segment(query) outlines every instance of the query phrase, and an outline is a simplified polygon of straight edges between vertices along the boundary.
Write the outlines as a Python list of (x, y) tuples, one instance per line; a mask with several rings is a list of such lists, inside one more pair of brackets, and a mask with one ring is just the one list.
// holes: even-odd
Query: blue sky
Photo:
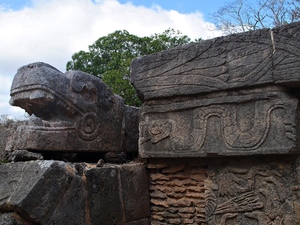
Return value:
[[(175, 10), (181, 13), (189, 13), (199, 11), (204, 14), (206, 20), (210, 21), (210, 15), (214, 13), (225, 3), (232, 0), (225, 1), (227, 0), (158, 0), (154, 1), (148, 0), (119, 0), (119, 2), (123, 4), (129, 2), (133, 3), (134, 5), (139, 6), (151, 7), (155, 5), (158, 5), (164, 9), (169, 10)], [(0, 0), (0, 4), (14, 10), (20, 10), (25, 7), (29, 7), (33, 5), (31, 0)]]
[[(147, 0), (143, 1), (139, 0), (131, 0), (131, 2), (135, 5), (142, 5), (148, 7), (150, 7), (154, 5), (158, 5), (167, 10), (177, 10), (178, 12), (185, 13), (189, 13), (197, 11), (195, 10), (202, 12), (207, 20), (209, 20), (209, 15), (212, 14), (218, 10), (218, 8), (222, 6), (227, 1), (221, 0), (163, 0), (157, 1), (159, 0), (153, 1)], [(123, 3), (128, 2), (127, 0), (120, 0), (119, 2)]]
[(13, 10), (19, 10), (25, 7), (26, 6), (30, 7), (31, 5), (31, 1), (29, 0), (0, 0), (0, 4), (5, 7)]
[(132, 0), (49, 0), (0, 0), (0, 82), (0, 115), (7, 115), (18, 117), (24, 115), (24, 111), (16, 107), (12, 107), (8, 104), (10, 97), (10, 86), (17, 69), (26, 64), (39, 61), (45, 62), (64, 72), (67, 63), (73, 54), (81, 50), (88, 50), (88, 46), (99, 38), (115, 31), (124, 29), (137, 36), (148, 36), (155, 33), (160, 33), (172, 27), (193, 39), (199, 38), (207, 39), (222, 35), (222, 32), (218, 30), (211, 21), (209, 15), (215, 12), (227, 1), (219, 0), (156, 0), (152, 1)]

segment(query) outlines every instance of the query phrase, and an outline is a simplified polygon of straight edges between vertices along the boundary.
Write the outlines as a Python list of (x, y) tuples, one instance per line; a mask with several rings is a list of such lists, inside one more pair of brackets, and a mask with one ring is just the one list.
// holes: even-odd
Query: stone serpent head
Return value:
[(20, 68), (14, 78), (11, 89), (11, 95), (10, 104), (14, 106), (18, 106), (22, 108), (29, 114), (34, 115), (26, 125), (18, 128), (13, 139), (14, 145), (13, 149), (20, 148), (24, 149), (70, 151), (121, 151), (124, 147), (124, 135), (126, 131), (125, 127), (128, 122), (126, 114), (134, 111), (135, 116), (137, 116), (136, 110), (127, 107), (121, 97), (113, 93), (101, 79), (89, 74), (79, 71), (70, 71), (63, 73), (48, 64), (39, 62), (27, 65)]

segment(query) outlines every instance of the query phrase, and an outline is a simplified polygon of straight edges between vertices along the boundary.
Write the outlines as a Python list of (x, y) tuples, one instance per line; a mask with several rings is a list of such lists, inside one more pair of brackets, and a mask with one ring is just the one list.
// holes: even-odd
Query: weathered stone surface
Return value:
[(6, 125), (1, 123), (1, 120), (0, 122), (0, 159), (2, 158), (5, 150), (6, 143), (7, 133), (8, 133)]
[(12, 210), (16, 212), (26, 219), (33, 222), (39, 223), (53, 211), (61, 198), (62, 198), (69, 186), (73, 178), (72, 173), (69, 172), (66, 164), (56, 161), (27, 161), (29, 162), (9, 163), (0, 165), (0, 211), (5, 210)]
[(131, 80), (141, 98), (145, 100), (155, 99), (165, 97), (192, 95), (202, 93), (239, 88), (251, 87), (256, 85), (271, 84), (279, 83), (285, 85), (294, 87), (300, 85), (300, 64), (298, 59), (300, 55), (300, 48), (298, 47), (300, 42), (300, 23), (294, 23), (270, 30), (266, 29), (231, 35), (203, 41), (198, 43), (183, 46), (160, 52), (155, 54), (135, 59), (132, 63), (131, 68)]
[(122, 152), (108, 152), (104, 154), (104, 159), (106, 162), (117, 163), (125, 163), (127, 159), (127, 157), (126, 153)]
[(11, 152), (7, 151), (5, 151), (7, 142), (7, 140), (11, 134), (10, 129), (11, 127), (15, 127), (19, 125), (22, 125), (23, 121), (21, 120), (15, 120), (9, 119), (9, 117), (5, 115), (1, 115), (3, 116), (0, 116), (0, 161), (8, 161), (8, 159), (10, 156)]
[(299, 204), (299, 179), (297, 182), (297, 174), (294, 168), (298, 168), (298, 163), (292, 158), (288, 158), (278, 159), (274, 158), (263, 160), (258, 160), (254, 158), (250, 160), (244, 159), (239, 161), (229, 160), (223, 165), (220, 164), (209, 167), (208, 178), (205, 182), (205, 198), (206, 220), (208, 225), (223, 224), (259, 224), (263, 225), (272, 224), (299, 224), (299, 218), (297, 218), (297, 209), (295, 206)]
[[(163, 187), (152, 177), (158, 177), (159, 174), (163, 174), (161, 169), (150, 169), (150, 178), (152, 184), (150, 190), (151, 214), (151, 224), (167, 224), (174, 223), (187, 224), (226, 225), (255, 224), (263, 225), (278, 224), (300, 225), (299, 210), (300, 192), (299, 157), (289, 156), (232, 157), (222, 158), (201, 158), (195, 159), (191, 158), (181, 159), (165, 159), (165, 163), (168, 164), (171, 172), (173, 166), (172, 163), (176, 161), (185, 165), (185, 172), (187, 181), (193, 175), (198, 175), (203, 177), (193, 184), (183, 183), (182, 186), (173, 186), (172, 184), (176, 178), (171, 178), (181, 173), (174, 170), (174, 174), (165, 174), (170, 178)], [(179, 188), (181, 193), (180, 198), (176, 194)], [(191, 163), (196, 166), (198, 162), (198, 167), (190, 167)], [(154, 164), (156, 159), (152, 159), (150, 163)], [(199, 172), (195, 174), (196, 168)], [(185, 189), (182, 193), (181, 187)], [(204, 169), (206, 176), (203, 176)], [(162, 199), (161, 196), (168, 196)]]
[(140, 156), (144, 158), (159, 157), (201, 157), (239, 155), (284, 154), (300, 153), (299, 136), (299, 109), (300, 65), (299, 60), (300, 50), (297, 46), (300, 42), (300, 23), (295, 23), (270, 30), (266, 29), (231, 35), (175, 48), (151, 55), (135, 59), (132, 63), (132, 72), (131, 79), (137, 91), (145, 101), (141, 109), (139, 147)]
[[(149, 203), (148, 184), (146, 170), (142, 164), (125, 164), (123, 165), (113, 165), (109, 167), (95, 168), (85, 171), (85, 175), (87, 187), (91, 224), (124, 224), (127, 222), (132, 222), (146, 218), (150, 216)], [(145, 220), (140, 223), (144, 224)]]
[(126, 106), (125, 108), (124, 115), (125, 128), (124, 135), (124, 147), (126, 150), (126, 152), (137, 152), (138, 148), (139, 130), (139, 108), (131, 106), (131, 107)]
[(0, 164), (0, 223), (4, 221), (9, 221), (8, 225), (17, 225), (25, 220), (24, 224), (57, 225), (73, 224), (78, 225), (92, 225), (101, 224), (105, 225), (118, 224), (133, 224), (140, 225), (148, 224), (148, 217), (150, 217), (148, 184), (146, 170), (144, 164), (136, 163), (117, 165), (105, 164), (100, 168), (93, 164), (78, 163), (76, 164), (66, 163), (59, 161), (42, 161), (32, 161)]
[(148, 218), (150, 215), (150, 206), (149, 191), (149, 187), (148, 176), (145, 167), (140, 164), (124, 164), (120, 169), (120, 181), (121, 179), (120, 189), (122, 190), (122, 194), (125, 213), (126, 221), (132, 221), (139, 220), (144, 218)]
[(65, 225), (63, 224), (82, 225), (89, 224), (89, 221), (87, 219), (87, 209), (86, 205), (87, 199), (87, 193), (85, 184), (82, 179), (82, 177), (77, 175), (72, 181), (72, 182), (55, 208), (48, 217), (44, 218), (43, 223), (47, 225), (58, 224)]
[(9, 158), (9, 161), (15, 162), (22, 161), (39, 160), (42, 160), (43, 158), (42, 154), (38, 153), (31, 152), (26, 150), (16, 150), (12, 152)]
[[(190, 167), (190, 161), (183, 159), (178, 160), (174, 159), (170, 160), (153, 159), (149, 162), (153, 165), (157, 163), (161, 165), (164, 161), (164, 167), (159, 169), (157, 168), (149, 168), (150, 172), (150, 178), (151, 186), (149, 187), (150, 191), (151, 213), (151, 224), (155, 224), (159, 222), (163, 224), (202, 224), (197, 222), (200, 215), (205, 223), (204, 197), (204, 188), (199, 190), (197, 187), (202, 186), (204, 187), (204, 181), (207, 177), (203, 175), (201, 181), (199, 178), (196, 182), (191, 182), (190, 176), (195, 175), (194, 170), (198, 168), (199, 174), (203, 174), (203, 167), (198, 165), (198, 167)], [(189, 189), (197, 190), (193, 197), (190, 197), (191, 192)], [(196, 207), (203, 207), (202, 212), (196, 212)], [(159, 184), (161, 179), (165, 181), (164, 185)], [(199, 199), (201, 196), (201, 204), (199, 204)], [(168, 172), (164, 174), (164, 170), (168, 170)], [(176, 178), (178, 177), (182, 178), (179, 180)]]
[[(125, 218), (123, 218), (124, 213), (124, 209), (122, 206), (122, 197), (119, 193), (119, 178), (118, 180), (119, 171), (117, 167), (111, 168), (105, 168), (100, 168), (91, 169), (86, 171), (85, 170), (85, 174), (87, 186), (88, 197), (90, 216), (91, 220), (91, 224), (120, 224), (125, 223)], [(106, 191), (109, 190), (109, 192)]]
[(64, 74), (46, 63), (34, 63), (20, 68), (14, 78), (11, 89), (11, 97), (10, 104), (25, 109), (30, 115), (33, 114), (37, 117), (32, 117), (28, 123), (18, 127), (12, 131), (11, 138), (8, 142), (7, 149), (26, 149), (44, 151), (63, 151), (67, 152), (92, 151), (98, 151), (102, 152), (113, 151), (117, 152), (120, 151), (137, 152), (137, 139), (138, 109), (125, 106), (122, 98), (112, 93), (110, 89), (98, 78), (80, 71), (69, 71)]
[(1, 215), (1, 212), (0, 214), (0, 224), (3, 225), (27, 225), (22, 222), (23, 221), (18, 220), (18, 216), (16, 214), (12, 213), (5, 213)]
[(191, 98), (180, 101), (160, 101), (153, 105), (144, 105), (141, 110), (140, 135), (140, 156), (145, 157), (201, 157), (221, 155), (242, 155), (265, 154), (285, 154), (299, 152), (299, 138), (297, 129), (299, 122), (298, 99), (292, 95), (284, 87), (270, 86), (262, 88), (248, 89), (237, 91), (214, 93), (208, 94), (199, 98)]
[(144, 219), (135, 221), (133, 221), (125, 224), (128, 225), (150, 225), (150, 222), (148, 218)]

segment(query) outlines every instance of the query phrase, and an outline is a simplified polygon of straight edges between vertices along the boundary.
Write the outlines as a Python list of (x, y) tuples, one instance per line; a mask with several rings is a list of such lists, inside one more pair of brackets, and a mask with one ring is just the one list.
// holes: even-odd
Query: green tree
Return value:
[[(137, 57), (150, 54), (181, 45), (187, 44), (192, 42), (190, 38), (180, 32), (173, 29), (169, 29), (160, 34), (155, 34), (148, 37), (140, 37), (131, 34), (125, 30), (119, 30), (100, 38), (89, 47), (89, 51), (80, 51), (72, 55), (72, 60), (67, 63), (66, 68), (68, 70), (80, 70), (91, 74), (101, 78), (111, 89), (115, 93), (121, 96), (128, 105), (140, 106), (141, 102), (138, 98), (136, 93), (133, 87), (130, 83), (130, 65), (132, 60)], [(194, 41), (200, 41), (200, 38)]]

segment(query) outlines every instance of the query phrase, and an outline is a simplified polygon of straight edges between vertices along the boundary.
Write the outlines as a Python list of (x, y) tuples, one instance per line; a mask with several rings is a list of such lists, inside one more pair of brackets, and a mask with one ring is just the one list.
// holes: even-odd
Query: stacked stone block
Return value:
[[(70, 224), (75, 225), (95, 225), (99, 224), (108, 225), (116, 224), (133, 225), (149, 225), (149, 197), (147, 177), (145, 166), (140, 163), (131, 163), (118, 165), (106, 164), (97, 168), (95, 164), (79, 163), (74, 164), (51, 160), (38, 160), (33, 161), (0, 164), (0, 224), (43, 225), (55, 224), (60, 225)], [(5, 223), (8, 219), (12, 221), (16, 220), (17, 222)]]
[[(220, 225), (258, 224), (262, 225), (277, 224), (299, 224), (299, 177), (298, 173), (300, 149), (299, 127), (300, 121), (299, 105), (300, 67), (299, 59), (300, 55), (300, 23), (294, 23), (285, 26), (230, 35), (174, 48), (154, 54), (135, 59), (131, 66), (131, 80), (140, 97), (144, 102), (140, 110), (139, 137), (139, 153), (142, 158), (148, 159), (150, 172), (150, 195), (152, 224), (197, 224)], [(192, 168), (195, 161), (207, 171), (194, 173)], [(171, 158), (174, 162), (169, 164)]]
[[(33, 119), (16, 129), (5, 149), (11, 150), (28, 149), (37, 151), (78, 152), (94, 152), (103, 154), (105, 160), (108, 153), (113, 158), (125, 152), (133, 156), (138, 152), (140, 157), (146, 159), (150, 182), (149, 186), (143, 165), (117, 165), (106, 167), (100, 163), (91, 167), (50, 161), (1, 165), (0, 174), (3, 181), (0, 196), (0, 223), (7, 220), (38, 224), (68, 224), (71, 219), (78, 224), (107, 224), (146, 225), (150, 221), (152, 225), (177, 224), (237, 225), (241, 224), (280, 225), (300, 225), (300, 219), (300, 128), (299, 98), (300, 82), (300, 22), (284, 26), (231, 35), (175, 48), (135, 59), (131, 67), (131, 80), (144, 104), (138, 114), (138, 109), (125, 106), (122, 99), (111, 92), (102, 81), (85, 73), (73, 71), (63, 74), (47, 64), (37, 63), (20, 68), (13, 82), (10, 102), (25, 109), (30, 114), (35, 114), (39, 119)], [(14, 172), (8, 177), (8, 171)]]
[(151, 218), (151, 224), (155, 225), (164, 224), (205, 224), (204, 194), (204, 181), (206, 177), (206, 170), (203, 165), (197, 164), (192, 166), (188, 165), (187, 161), (181, 162), (168, 161), (163, 163), (153, 161), (146, 166), (149, 170), (150, 182), (149, 190), (150, 188)]
[(292, 156), (263, 156), (259, 158), (253, 157), (242, 157), (228, 158), (225, 160), (221, 158), (197, 159), (188, 158), (184, 159), (151, 159), (147, 165), (150, 179), (150, 201), (151, 215), (150, 220), (152, 225), (158, 225), (179, 224), (188, 225), (193, 224), (218, 225), (261, 224), (259, 225), (279, 224), (298, 225), (300, 221), (299, 211), (300, 181), (299, 171), (300, 165), (300, 158)]

